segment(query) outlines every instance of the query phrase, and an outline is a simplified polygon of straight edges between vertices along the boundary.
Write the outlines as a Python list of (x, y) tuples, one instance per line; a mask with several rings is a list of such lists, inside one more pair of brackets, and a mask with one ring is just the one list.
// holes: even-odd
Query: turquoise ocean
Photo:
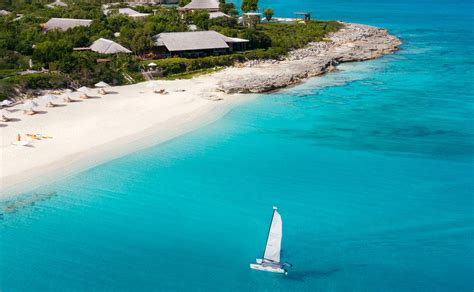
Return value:
[[(474, 287), (474, 9), (472, 1), (424, 0), (379, 1), (275, 0), (260, 2), (273, 8), (278, 16), (290, 16), (296, 10), (311, 11), (318, 19), (335, 19), (385, 27), (404, 41), (400, 52), (370, 62), (343, 64), (339, 71), (280, 92), (264, 95), (235, 107), (222, 119), (176, 139), (97, 166), (72, 177), (55, 182), (1, 203), (0, 226), (0, 291), (88, 290), (341, 291), (472, 291)], [(249, 270), (249, 264), (262, 255), (273, 204), (278, 206), (283, 219), (283, 259), (295, 265), (287, 276)]]

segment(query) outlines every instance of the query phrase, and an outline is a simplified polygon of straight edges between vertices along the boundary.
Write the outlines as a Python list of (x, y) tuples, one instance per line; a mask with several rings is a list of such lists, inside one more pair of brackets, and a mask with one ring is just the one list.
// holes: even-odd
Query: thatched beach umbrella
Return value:
[(11, 119), (6, 116), (7, 115), (11, 112), (6, 111), (8, 110), (2, 109), (0, 111), (0, 121), (5, 122), (9, 122), (10, 120)]
[(35, 112), (34, 107), (37, 107), (38, 105), (35, 101), (31, 100), (27, 100), (23, 105), (25, 109), (24, 112), (24, 114), (32, 115), (36, 113), (36, 110)]
[(37, 107), (38, 105), (35, 101), (31, 100), (28, 100), (24, 102), (23, 106), (26, 108), (30, 108)]
[(54, 95), (46, 95), (41, 98), (41, 99), (47, 102), (47, 107), (54, 107), (57, 105), (52, 102), (58, 99), (58, 97)]
[(91, 88), (85, 87), (87, 86), (83, 86), (79, 88), (75, 91), (86, 93), (91, 90), (89, 89)]
[(76, 91), (81, 93), (79, 97), (83, 99), (87, 99), (89, 97), (88, 93), (89, 93), (91, 89), (85, 86), (83, 86), (77, 89), (78, 90)]
[(99, 82), (94, 85), (94, 86), (98, 88), (102, 88), (109, 87), (111, 86), (106, 83), (102, 81)]

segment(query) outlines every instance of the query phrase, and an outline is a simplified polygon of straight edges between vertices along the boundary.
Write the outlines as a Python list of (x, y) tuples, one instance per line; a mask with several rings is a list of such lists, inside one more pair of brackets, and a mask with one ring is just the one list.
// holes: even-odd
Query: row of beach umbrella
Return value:
[[(30, 115), (37, 113), (34, 108), (38, 107), (40, 105), (35, 101), (30, 99), (23, 102), (24, 113)], [(57, 95), (47, 94), (39, 98), (45, 102), (47, 107), (53, 107), (57, 105), (54, 102), (60, 98)], [(83, 86), (75, 90), (80, 93), (83, 98), (87, 98), (91, 88)], [(8, 122), (10, 120), (7, 116), (10, 112), (6, 109), (0, 109), (0, 120), (4, 122)], [(95, 88), (102, 88), (111, 87), (106, 83), (102, 81), (95, 84)], [(14, 102), (7, 100), (3, 100), (0, 105), (3, 107), (7, 107), (11, 106)], [(67, 102), (71, 102), (70, 96), (63, 99)], [(71, 93), (73, 91), (68, 91)]]

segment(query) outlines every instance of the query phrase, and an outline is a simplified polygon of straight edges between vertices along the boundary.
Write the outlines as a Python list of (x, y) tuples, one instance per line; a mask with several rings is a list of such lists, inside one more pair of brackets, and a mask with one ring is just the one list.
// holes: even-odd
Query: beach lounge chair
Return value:
[(26, 146), (30, 145), (30, 142), (28, 141), (24, 141), (25, 140), (21, 141), (18, 141), (12, 142), (12, 145), (19, 146)]
[(154, 90), (154, 93), (159, 94), (168, 94), (168, 92), (164, 89), (160, 89), (158, 90)]
[(27, 109), (22, 112), (26, 115), (33, 115), (37, 113), (35, 110), (31, 109)]
[(107, 95), (107, 91), (104, 89), (102, 88), (97, 91), (99, 95), (100, 94), (103, 95)]
[(1, 122), (9, 122), (10, 120), (10, 118), (9, 118), (4, 115), (2, 115), (0, 119)]
[(80, 95), (80, 98), (83, 99), (88, 99), (89, 97), (86, 93), (82, 93), (84, 94)]
[(40, 140), (41, 140), (42, 136), (41, 138), (41, 135), (35, 134), (27, 134), (25, 135), (33, 139)]
[(51, 102), (48, 102), (46, 105), (46, 107), (52, 108), (57, 106), (57, 105)]

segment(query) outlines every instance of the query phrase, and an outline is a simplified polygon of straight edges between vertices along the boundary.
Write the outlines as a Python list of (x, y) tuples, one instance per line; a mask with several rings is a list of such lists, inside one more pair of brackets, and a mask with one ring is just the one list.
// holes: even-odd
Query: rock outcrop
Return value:
[(307, 47), (290, 52), (287, 58), (281, 61), (251, 61), (243, 64), (238, 68), (234, 67), (224, 70), (219, 78), (218, 90), (228, 93), (257, 93), (266, 92), (302, 82), (305, 79), (333, 71), (338, 64), (344, 62), (363, 61), (380, 57), (398, 50), (401, 40), (389, 34), (387, 30), (365, 25), (343, 23), (344, 27), (328, 36), (327, 41), (310, 43)]

